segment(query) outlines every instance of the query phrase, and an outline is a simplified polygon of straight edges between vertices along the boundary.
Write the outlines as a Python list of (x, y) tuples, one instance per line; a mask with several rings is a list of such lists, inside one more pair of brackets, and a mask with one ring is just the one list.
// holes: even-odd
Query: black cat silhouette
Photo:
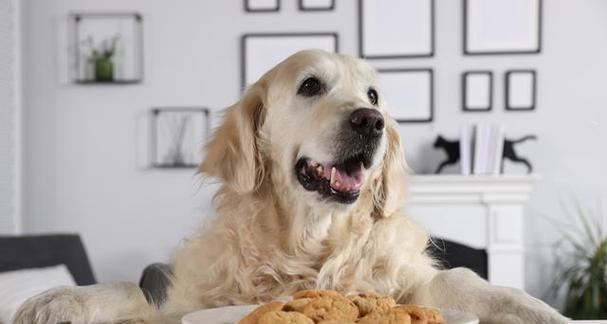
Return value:
[(447, 155), (447, 159), (440, 164), (435, 172), (438, 175), (442, 170), (442, 169), (448, 165), (457, 163), (460, 158), (460, 152), (459, 141), (451, 141), (444, 138), (439, 134), (434, 143), (434, 148), (440, 148), (444, 149), (444, 150)]
[[(514, 162), (519, 163), (523, 163), (527, 168), (527, 173), (532, 173), (533, 168), (530, 162), (525, 158), (520, 157), (515, 150), (514, 145), (528, 140), (537, 140), (537, 136), (533, 135), (528, 135), (519, 139), (513, 140), (505, 139), (504, 143), (503, 154), (503, 159), (508, 159)], [(501, 171), (503, 174), (504, 168), (504, 163), (502, 162)]]

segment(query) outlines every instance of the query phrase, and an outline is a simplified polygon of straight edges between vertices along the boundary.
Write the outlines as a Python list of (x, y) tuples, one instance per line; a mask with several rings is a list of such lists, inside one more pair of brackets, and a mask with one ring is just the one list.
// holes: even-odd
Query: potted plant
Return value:
[(91, 35), (87, 38), (86, 42), (91, 51), (87, 60), (94, 68), (94, 79), (98, 82), (112, 82), (114, 79), (114, 66), (113, 57), (115, 53), (119, 37), (118, 35), (108, 39), (103, 40), (99, 46), (96, 46)]
[(592, 212), (582, 206), (577, 200), (571, 218), (579, 220), (577, 225), (560, 227), (563, 237), (557, 244), (555, 249), (556, 255), (555, 267), (557, 271), (557, 275), (551, 287), (554, 296), (565, 289), (564, 314), (573, 319), (607, 319), (607, 233), (603, 232), (602, 216), (599, 211)]

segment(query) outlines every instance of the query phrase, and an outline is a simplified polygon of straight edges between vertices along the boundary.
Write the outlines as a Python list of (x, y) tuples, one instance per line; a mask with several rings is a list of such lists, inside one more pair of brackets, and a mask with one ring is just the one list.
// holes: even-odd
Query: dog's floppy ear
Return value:
[(263, 163), (258, 147), (258, 130), (263, 122), (265, 114), (264, 106), (266, 86), (260, 81), (248, 89), (240, 101), (226, 109), (223, 124), (216, 129), (212, 138), (205, 148), (206, 156), (198, 170), (208, 176), (219, 178), (231, 189), (240, 194), (248, 193), (258, 188), (264, 176)]
[(374, 200), (375, 204), (374, 217), (379, 218), (391, 216), (399, 209), (403, 207), (407, 191), (406, 183), (407, 179), (407, 166), (405, 161), (400, 138), (395, 121), (388, 117), (386, 121), (387, 148), (386, 153), (381, 169), (381, 174), (377, 184), (374, 189)]

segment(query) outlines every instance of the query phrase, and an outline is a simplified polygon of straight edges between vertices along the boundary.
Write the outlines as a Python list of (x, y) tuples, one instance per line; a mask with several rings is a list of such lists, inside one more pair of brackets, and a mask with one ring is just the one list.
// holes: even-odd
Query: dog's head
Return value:
[(202, 172), (221, 179), (230, 189), (240, 194), (256, 192), (265, 182), (277, 187), (276, 193), (294, 193), (312, 204), (324, 204), (330, 208), (341, 208), (355, 204), (361, 195), (371, 195), (377, 215), (388, 215), (400, 206), (404, 197), (405, 166), (400, 145), (400, 139), (393, 120), (387, 114), (384, 99), (378, 85), (374, 69), (363, 61), (352, 57), (313, 50), (296, 53), (272, 69), (248, 89), (240, 101), (227, 110), (224, 122), (216, 131), (206, 150), (206, 158), (201, 167)]

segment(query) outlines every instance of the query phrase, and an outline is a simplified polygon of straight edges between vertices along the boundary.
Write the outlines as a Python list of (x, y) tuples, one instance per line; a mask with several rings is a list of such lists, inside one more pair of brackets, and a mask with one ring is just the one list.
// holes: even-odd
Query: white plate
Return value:
[[(245, 305), (243, 306), (232, 306), (208, 309), (198, 311), (185, 315), (182, 319), (182, 324), (234, 324), (244, 317), (259, 305)], [(441, 312), (446, 321), (447, 324), (478, 324), (479, 322), (478, 318), (473, 314), (452, 310), (447, 310), (443, 309)]]

